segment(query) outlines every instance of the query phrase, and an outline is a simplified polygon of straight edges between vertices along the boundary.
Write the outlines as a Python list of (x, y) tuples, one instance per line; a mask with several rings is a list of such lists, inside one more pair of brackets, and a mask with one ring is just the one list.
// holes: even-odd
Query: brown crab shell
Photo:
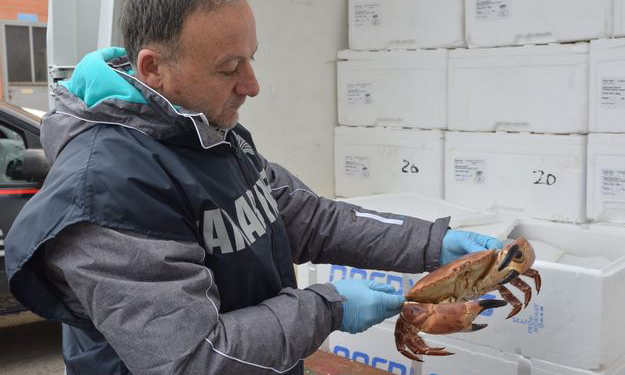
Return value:
[(474, 298), (484, 293), (484, 291), (479, 291), (474, 287), (478, 280), (482, 279), (490, 270), (496, 258), (495, 255), (496, 250), (487, 250), (466, 255), (441, 267), (434, 272), (430, 273), (419, 280), (410, 290), (405, 296), (407, 300), (416, 302), (431, 303), (451, 302), (467, 300)]

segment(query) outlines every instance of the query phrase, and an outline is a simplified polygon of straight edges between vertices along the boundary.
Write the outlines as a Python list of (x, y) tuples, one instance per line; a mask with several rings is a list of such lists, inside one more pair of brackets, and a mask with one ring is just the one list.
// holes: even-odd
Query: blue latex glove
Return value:
[(440, 257), (440, 264), (443, 265), (448, 263), (466, 254), (491, 249), (498, 249), (503, 248), (503, 244), (495, 238), (477, 233), (473, 232), (451, 229), (449, 229), (444, 236), (442, 246)]
[(347, 299), (343, 304), (343, 318), (340, 330), (345, 332), (354, 333), (362, 332), (374, 325), (380, 323), (385, 319), (392, 317), (400, 312), (404, 301), (404, 297), (400, 295), (395, 295), (395, 290), (391, 285), (376, 283), (372, 280), (350, 279), (336, 281), (333, 283), (338, 293)]

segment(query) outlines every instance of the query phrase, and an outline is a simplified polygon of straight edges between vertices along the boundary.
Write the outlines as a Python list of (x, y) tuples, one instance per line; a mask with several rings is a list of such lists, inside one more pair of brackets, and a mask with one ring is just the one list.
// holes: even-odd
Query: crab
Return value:
[[(518, 277), (522, 275), (533, 278), (537, 294), (540, 290), (541, 284), (540, 274), (531, 267), (535, 259), (534, 249), (525, 238), (518, 238), (505, 246), (501, 251), (489, 250), (469, 254), (441, 267), (422, 278), (408, 292), (395, 328), (395, 340), (398, 351), (408, 358), (422, 362), (418, 355), (430, 355), (441, 356), (454, 354), (442, 348), (430, 348), (417, 333), (422, 332), (433, 334), (444, 334), (475, 331), (485, 328), (487, 324), (474, 324), (474, 319), (485, 309), (501, 307), (510, 302), (512, 309), (507, 318), (513, 317), (523, 308), (523, 304), (503, 285), (509, 283), (523, 292), (525, 308), (532, 298), (532, 288)], [(503, 299), (475, 300), (479, 297), (494, 290), (498, 291)]]

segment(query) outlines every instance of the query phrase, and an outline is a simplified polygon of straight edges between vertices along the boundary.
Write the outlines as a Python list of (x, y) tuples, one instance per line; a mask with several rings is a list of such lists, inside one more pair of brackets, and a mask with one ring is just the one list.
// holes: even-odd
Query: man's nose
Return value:
[(252, 66), (249, 60), (245, 65), (243, 73), (240, 80), (235, 87), (235, 91), (237, 95), (253, 97), (257, 96), (259, 94), (260, 88), (259, 84), (257, 80)]

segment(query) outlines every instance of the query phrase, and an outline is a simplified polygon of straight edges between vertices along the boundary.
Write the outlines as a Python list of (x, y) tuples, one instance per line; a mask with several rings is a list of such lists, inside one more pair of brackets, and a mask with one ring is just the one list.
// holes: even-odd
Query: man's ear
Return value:
[(151, 49), (143, 49), (138, 53), (136, 66), (137, 72), (137, 78), (153, 89), (160, 92), (162, 89), (167, 68), (167, 60), (158, 51)]

